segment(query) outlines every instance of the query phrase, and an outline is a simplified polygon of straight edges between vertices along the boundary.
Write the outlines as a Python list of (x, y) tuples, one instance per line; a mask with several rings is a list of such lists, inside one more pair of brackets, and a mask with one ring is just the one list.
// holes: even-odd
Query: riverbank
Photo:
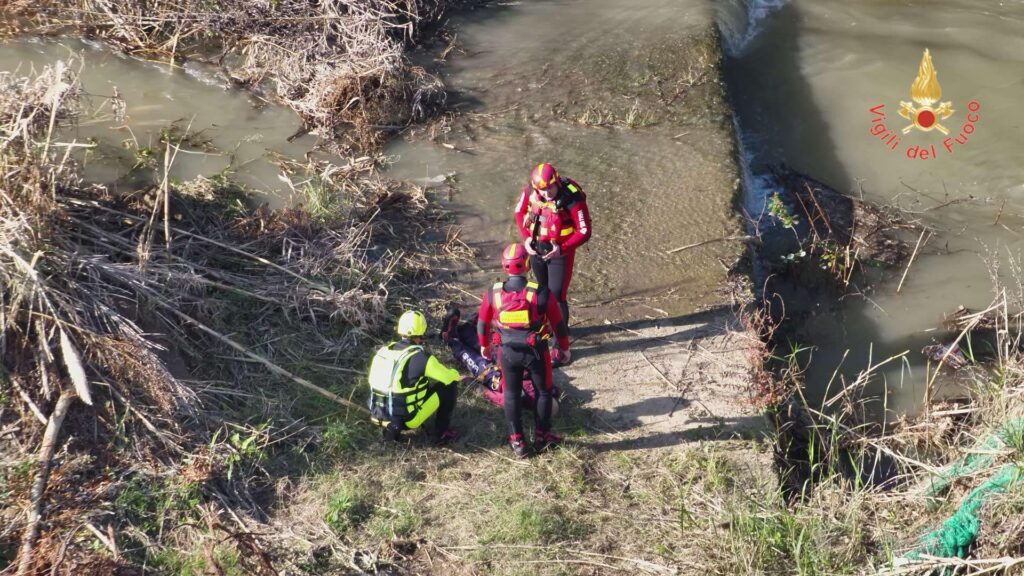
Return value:
[[(631, 109), (702, 137), (680, 144), (681, 165), (697, 174), (671, 189), (677, 196), (636, 203), (635, 191), (608, 185), (612, 171), (580, 171), (595, 213), (595, 238), (580, 254), (580, 275), (572, 292), (575, 362), (557, 372), (556, 381), (567, 393), (556, 429), (567, 438), (563, 449), (522, 462), (508, 458), (501, 413), (465, 386), (454, 422), (464, 437), (451, 447), (436, 448), (419, 435), (386, 445), (361, 412), (365, 363), (404, 306), (425, 306), (435, 328), (447, 300), (478, 292), (494, 269), (495, 252), (462, 239), (445, 212), (446, 195), (380, 177), (374, 155), (347, 158), (347, 164), (289, 165), (318, 209), (240, 209), (230, 179), (172, 183), (121, 199), (83, 185), (47, 138), (49, 120), (71, 121), (45, 97), (59, 84), (71, 110), (74, 80), (64, 76), (28, 84), (7, 103), (33, 103), (29, 122), (14, 114), (7, 125), (25, 128), (18, 149), (3, 147), (5, 174), (34, 177), (4, 185), (23, 194), (4, 206), (6, 222), (43, 221), (4, 252), (5, 294), (31, 294), (6, 304), (5, 367), (1, 424), (5, 446), (3, 557), (13, 560), (35, 518), (43, 518), (25, 572), (203, 574), (612, 574), (626, 571), (647, 574), (859, 573), (880, 570), (948, 516), (974, 480), (955, 480), (944, 498), (923, 499), (907, 482), (889, 491), (848, 478), (833, 452), (806, 460), (815, 471), (802, 499), (787, 504), (772, 466), (778, 450), (750, 396), (768, 354), (749, 314), (750, 289), (727, 270), (746, 253), (743, 245), (723, 243), (670, 256), (667, 250), (703, 240), (694, 227), (678, 226), (683, 197), (699, 196), (706, 214), (727, 213), (714, 237), (743, 234), (735, 203), (736, 157), (711, 17), (692, 24), (675, 46), (689, 47), (659, 81), (642, 85), (622, 107), (622, 83), (590, 90), (611, 126), (593, 126), (594, 109), (555, 107), (540, 134), (588, 132), (583, 141), (649, 142), (660, 133), (625, 123)], [(880, 436), (860, 435), (823, 419), (830, 438), (849, 454), (883, 445), (917, 478), (978, 448), (972, 443), (1018, 414), (1021, 394), (1014, 354), (999, 362), (1006, 379), (993, 383), (979, 371), (974, 405), (937, 408), (922, 420)], [(973, 550), (989, 558), (1020, 554), (1019, 492), (984, 508), (985, 535)], [(970, 472), (978, 477), (1021, 456), (1015, 427), (998, 444), (983, 445), (997, 456)], [(68, 413), (48, 453), (44, 429), (57, 419), (62, 397)], [(127, 353), (160, 373), (123, 373)], [(33, 455), (48, 455), (54, 469), (36, 492), (41, 472)], [(530, 93), (517, 121), (532, 121), (539, 93)], [(682, 99), (659, 101), (653, 87), (678, 86)], [(137, 345), (116, 357), (103, 347), (127, 341)], [(41, 295), (58, 294), (57, 312), (45, 308)], [(74, 357), (88, 376), (82, 389)], [(434, 352), (448, 362), (443, 345), (434, 341)], [(600, 155), (594, 163), (614, 164), (616, 157)]]
[[(679, 334), (705, 334), (691, 364), (705, 373), (718, 369), (719, 353), (736, 355), (728, 341), (729, 315), (725, 309), (651, 324), (627, 315), (606, 316), (616, 333), (578, 326), (580, 360), (559, 380), (571, 393), (562, 430), (569, 446), (551, 460), (512, 465), (503, 455), (501, 416), (477, 397), (466, 395), (456, 421), (467, 435), (451, 452), (414, 444), (382, 452), (376, 432), (353, 407), (342, 414), (301, 387), (303, 381), (345, 398), (357, 393), (363, 357), (390, 332), (387, 322), (414, 287), (429, 282), (438, 301), (448, 293), (430, 270), (445, 269), (465, 251), (456, 240), (426, 233), (437, 221), (426, 195), (374, 178), (372, 157), (347, 166), (292, 166), (322, 207), (316, 215), (292, 208), (279, 212), (223, 210), (238, 194), (228, 179), (165, 183), (126, 199), (90, 195), (45, 147), (47, 124), (35, 122), (24, 140), (26, 146), (44, 145), (44, 157), (28, 157), (43, 174), (64, 169), (61, 187), (75, 211), (115, 210), (90, 232), (77, 223), (45, 229), (48, 235), (97, 238), (145, 275), (132, 281), (146, 287), (164, 279), (168, 301), (148, 288), (132, 296), (140, 308), (124, 311), (124, 322), (163, 336), (141, 346), (162, 345), (170, 349), (147, 360), (166, 369), (159, 383), (181, 394), (160, 409), (109, 375), (117, 364), (94, 364), (103, 349), (69, 338), (82, 355), (87, 377), (107, 384), (89, 387), (93, 409), (75, 399), (74, 375), (58, 359), (50, 388), (27, 371), (5, 397), (22, 399), (8, 423), (23, 426), (11, 453), (19, 454), (7, 469), (5, 557), (13, 561), (19, 547), (31, 567), (84, 572), (146, 566), (158, 572), (258, 572), (275, 565), (319, 573), (341, 570), (352, 563), (350, 549), (367, 551), (411, 537), (432, 539), (440, 545), (565, 542), (587, 536), (585, 549), (610, 536), (594, 513), (592, 498), (606, 500), (626, 528), (642, 521), (625, 512), (635, 501), (616, 497), (615, 483), (589, 489), (581, 477), (623, 474), (621, 452), (636, 451), (639, 468), (653, 461), (646, 449), (702, 438), (731, 438), (731, 417), (706, 382), (684, 382), (672, 339)], [(46, 460), (53, 465), (41, 495), (28, 494), (29, 481), (47, 477), (32, 461), (38, 435), (53, 417), (58, 396), (71, 416), (56, 431), (65, 438), (84, 438), (83, 419), (122, 424), (102, 431), (99, 442), (72, 442)], [(637, 333), (667, 344), (640, 354), (653, 370), (644, 377), (605, 389), (590, 383), (615, 383), (615, 364), (640, 350)], [(59, 76), (31, 82), (40, 98), (55, 85), (65, 86), (67, 111), (74, 111), (74, 78)], [(455, 493), (480, 493), (479, 506), (456, 507), (443, 487), (453, 483)], [(188, 273), (164, 262), (192, 264), (194, 239), (204, 239), (201, 266)], [(633, 407), (620, 406), (622, 386), (634, 386), (646, 396)], [(41, 101), (35, 119), (74, 120)], [(280, 521), (288, 525), (274, 536), (239, 537)], [(554, 493), (535, 501), (525, 495), (550, 490), (565, 478), (564, 503)], [(675, 422), (705, 418), (688, 436), (676, 435)], [(119, 310), (97, 293), (71, 300)], [(140, 451), (153, 454), (153, 465), (132, 465), (127, 458)], [(141, 310), (164, 310), (173, 305), (188, 317), (142, 314)], [(87, 454), (117, 471), (112, 478), (88, 463)], [(63, 523), (69, 517), (88, 517), (91, 528), (76, 528)], [(501, 570), (516, 570), (517, 558), (495, 559)], [(649, 548), (637, 540), (627, 548), (650, 558)], [(22, 510), (38, 510), (45, 523), (35, 524)], [(675, 531), (668, 526), (661, 545), (670, 547)], [(267, 368), (276, 373), (270, 390), (263, 384)], [(168, 135), (167, 152), (184, 143)], [(72, 485), (89, 499), (68, 498)], [(375, 292), (359, 282), (370, 279), (382, 287)], [(289, 310), (311, 307), (313, 313), (294, 316)], [(51, 262), (45, 255), (34, 266), (45, 270)], [(316, 334), (313, 344), (296, 337), (302, 333)], [(735, 382), (728, 393), (739, 397), (742, 383)], [(733, 189), (728, 187), (721, 209), (726, 211)], [(39, 526), (37, 541), (27, 535), (32, 525)], [(203, 350), (219, 350), (215, 364)], [(395, 229), (397, 221), (424, 223)], [(581, 466), (583, 461), (599, 463), (593, 471)]]
[[(465, 310), (476, 307), (476, 295), (498, 276), (496, 248), (508, 240), (508, 223), (522, 171), (533, 158), (548, 158), (585, 187), (594, 222), (595, 238), (579, 251), (571, 296), (574, 363), (556, 371), (555, 381), (566, 393), (555, 428), (565, 439), (564, 449), (520, 463), (508, 458), (501, 413), (473, 392), (463, 395), (454, 421), (465, 437), (449, 449), (436, 450), (417, 438), (401, 446), (370, 447), (347, 458), (324, 477), (300, 484), (308, 490), (280, 515), (282, 523), (341, 537), (359, 548), (352, 557), (367, 572), (395, 569), (414, 573), (497, 574), (607, 573), (624, 569), (652, 573), (693, 573), (703, 566), (728, 574), (732, 565), (714, 547), (715, 533), (696, 530), (710, 513), (705, 498), (725, 498), (718, 490), (740, 485), (772, 489), (770, 445), (759, 441), (764, 421), (749, 401), (749, 336), (735, 315), (749, 299), (740, 281), (731, 281), (728, 270), (745, 252), (742, 244), (715, 245), (704, 251), (667, 254), (668, 250), (701, 239), (696, 219), (703, 217), (715, 234), (741, 235), (743, 223), (733, 214), (738, 173), (724, 88), (718, 70), (720, 54), (708, 12), (688, 15), (686, 29), (667, 38), (635, 39), (583, 69), (532, 48), (513, 54), (502, 52), (503, 43), (475, 44), (477, 23), (486, 28), (488, 9), (480, 9), (458, 32), (466, 61), (483, 63), (504, 53), (502, 67), (487, 67), (483, 78), (443, 77), (457, 102), (477, 101), (468, 113), (454, 115), (437, 130), (424, 130), (396, 149), (415, 160), (408, 177), (450, 175), (438, 187), (456, 200), (446, 202), (465, 223), (463, 237), (476, 252), (476, 262), (455, 270), (459, 291), (452, 297)], [(538, 5), (520, 9), (495, 8), (505, 39), (552, 16)], [(531, 64), (546, 71), (532, 86), (516, 75)], [(563, 18), (579, 18), (579, 4), (550, 7)], [(580, 50), (595, 50), (600, 25), (580, 37), (592, 40)], [(324, 569), (349, 559), (324, 550)], [(628, 125), (629, 110), (650, 120), (649, 124)], [(659, 172), (647, 172), (646, 162), (662, 160)], [(467, 67), (461, 56), (447, 57), (453, 67)], [(678, 98), (658, 98), (670, 86)], [(681, 510), (692, 511), (696, 517), (682, 522)], [(609, 2), (591, 9), (615, 11)], [(633, 12), (657, 9), (645, 4)]]
[[(166, 178), (138, 191), (117, 194), (80, 180), (77, 163), (64, 154), (70, 144), (50, 138), (77, 119), (79, 89), (73, 66), (63, 63), (30, 78), (1, 74), (4, 183), (2, 261), (5, 327), (2, 426), (4, 431), (2, 551), (19, 575), (53, 570), (82, 575), (145, 566), (162, 574), (233, 566), (234, 573), (258, 573), (262, 556), (250, 556), (261, 545), (246, 539), (214, 544), (224, 534), (237, 534), (233, 519), (263, 524), (276, 477), (311, 469), (305, 448), (322, 441), (328, 453), (362, 408), (350, 401), (369, 350), (390, 334), (395, 311), (420, 294), (412, 289), (438, 262), (459, 259), (460, 245), (430, 234), (445, 223), (420, 190), (379, 180), (372, 156), (341, 164), (313, 163), (284, 165), (316, 210), (296, 209), (271, 210), (248, 201), (247, 193), (225, 174), (183, 182)], [(163, 142), (165, 167), (185, 142), (169, 132)], [(350, 420), (338, 414), (339, 407), (355, 411)]]

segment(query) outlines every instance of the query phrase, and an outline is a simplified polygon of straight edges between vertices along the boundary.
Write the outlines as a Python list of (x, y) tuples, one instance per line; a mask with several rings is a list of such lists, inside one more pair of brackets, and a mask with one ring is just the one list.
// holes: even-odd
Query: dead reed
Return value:
[[(208, 546), (207, 566), (227, 565), (220, 554), (229, 554), (245, 573), (265, 571), (259, 540), (247, 522), (267, 516), (256, 496), (270, 481), (270, 457), (296, 443), (313, 442), (319, 433), (290, 414), (299, 399), (308, 415), (338, 413), (293, 392), (296, 384), (358, 411), (351, 401), (369, 347), (387, 335), (396, 305), (435, 264), (461, 250), (457, 239), (429, 236), (442, 225), (420, 190), (379, 179), (372, 156), (343, 164), (285, 164), (281, 168), (310, 206), (277, 211), (246, 207), (228, 180), (203, 179), (117, 196), (78, 180), (70, 145), (54, 138), (61, 125), (75, 120), (77, 85), (72, 66), (60, 64), (31, 79), (0, 75), (0, 342), (5, 368), (0, 386), (0, 440), (4, 445), (0, 506), (8, 522), (0, 533), (0, 548), (21, 574), (72, 572), (156, 561), (164, 552)], [(108, 552), (98, 557), (91, 543), (99, 542)], [(165, 533), (165, 524), (184, 528)]]
[(436, 20), (449, 6), (461, 3), (453, 0), (330, 0), (312, 3), (302, 0), (149, 0), (87, 0), (34, 2), (15, 0), (7, 10), (20, 14), (30, 32), (55, 33), (71, 29), (96, 36), (126, 52), (149, 59), (173, 63), (188, 58), (218, 63), (232, 82), (259, 91), (272, 87), (273, 94), (300, 114), (308, 128), (327, 140), (336, 139), (358, 148), (371, 148), (412, 120), (423, 119), (443, 103), (445, 94), (441, 81), (410, 63), (403, 53), (405, 45), (413, 42), (422, 26)]
[[(1024, 457), (1024, 352), (1020, 346), (1022, 305), (1019, 287), (1007, 289), (1004, 278), (993, 272), (995, 295), (992, 305), (980, 312), (953, 315), (959, 331), (957, 337), (970, 365), (944, 381), (948, 387), (941, 396), (932, 390), (938, 372), (950, 376), (954, 365), (940, 361), (928, 371), (925, 404), (920, 416), (880, 422), (867, 406), (880, 400), (864, 396), (867, 384), (886, 363), (901, 362), (906, 353), (875, 361), (850, 382), (832, 382), (821, 406), (810, 406), (802, 394), (802, 374), (793, 354), (781, 359), (788, 368), (774, 375), (794, 395), (788, 403), (773, 411), (776, 423), (776, 460), (786, 507), (733, 501), (734, 523), (728, 533), (735, 554), (720, 573), (784, 573), (786, 566), (798, 566), (801, 573), (971, 574), (1012, 573), (1024, 562), (1024, 525), (1019, 520), (1024, 498), (1024, 483), (1019, 478), (985, 497), (979, 513), (978, 538), (966, 541), (964, 557), (919, 556), (924, 536), (946, 525), (978, 487), (1010, 466), (1020, 467)], [(996, 326), (994, 334), (982, 332)]]

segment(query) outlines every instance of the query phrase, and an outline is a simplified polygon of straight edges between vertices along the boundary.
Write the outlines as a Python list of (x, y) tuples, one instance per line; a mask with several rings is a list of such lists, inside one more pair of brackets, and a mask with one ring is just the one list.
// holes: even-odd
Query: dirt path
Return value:
[[(736, 208), (739, 178), (733, 127), (718, 64), (720, 56), (710, 12), (697, 2), (678, 25), (657, 35), (629, 34), (623, 47), (598, 35), (589, 43), (569, 44), (571, 58), (497, 50), (487, 42), (498, 30), (533, 32), (548, 16), (529, 7), (505, 12), (505, 19), (494, 21), (492, 12), (457, 22), (466, 52), (441, 71), (453, 90), (474, 107), (472, 112), (452, 121), (440, 142), (403, 143), (391, 148), (404, 162), (394, 177), (454, 173), (445, 204), (455, 215), (477, 257), (471, 268), (450, 279), (468, 294), (479, 294), (502, 276), (497, 259), (499, 248), (519, 235), (512, 231), (512, 205), (531, 165), (543, 158), (580, 183), (586, 191), (595, 233), (577, 252), (570, 293), (574, 362), (555, 376), (569, 395), (568, 409), (582, 411), (586, 433), (574, 434), (581, 418), (568, 413), (558, 425), (572, 436), (611, 449), (669, 448), (697, 440), (758, 436), (763, 420), (750, 410), (746, 335), (734, 317), (728, 270), (743, 256), (744, 244), (723, 242), (675, 253), (672, 248), (710, 239), (744, 234)], [(675, 11), (663, 0), (644, 0), (630, 29), (637, 33)], [(603, 31), (608, 22), (594, 21), (580, 5), (569, 3), (558, 9)], [(627, 122), (623, 102), (648, 114), (651, 122)], [(608, 112), (599, 123), (575, 112), (583, 105)], [(539, 62), (543, 62), (545, 91), (529, 88)], [(619, 14), (613, 3), (593, 9)], [(463, 309), (473, 309), (478, 302), (462, 300)], [(677, 98), (664, 97), (668, 86), (677, 91)]]
[(588, 438), (588, 443), (597, 450), (624, 450), (669, 448), (696, 440), (713, 440), (739, 437), (750, 438), (761, 432), (764, 420), (750, 409), (747, 394), (749, 371), (746, 353), (749, 337), (737, 323), (730, 307), (722, 306), (705, 311), (662, 320), (639, 320), (597, 323), (573, 329), (575, 359), (571, 365), (556, 371), (556, 380), (588, 414), (588, 425), (596, 435)]

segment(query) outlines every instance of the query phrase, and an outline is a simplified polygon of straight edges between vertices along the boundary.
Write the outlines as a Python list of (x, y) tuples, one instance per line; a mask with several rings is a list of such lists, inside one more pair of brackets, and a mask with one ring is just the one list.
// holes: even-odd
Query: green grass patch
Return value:
[(344, 217), (350, 209), (343, 201), (342, 191), (322, 178), (315, 175), (310, 177), (301, 188), (305, 198), (305, 207), (312, 218), (326, 222), (335, 220)]
[(379, 508), (367, 525), (367, 530), (378, 539), (395, 539), (408, 538), (420, 532), (425, 525), (424, 510), (414, 503), (406, 502), (401, 502), (387, 509)]
[(319, 451), (322, 456), (329, 459), (343, 458), (352, 456), (367, 444), (379, 436), (379, 431), (364, 419), (356, 417), (332, 417), (327, 420), (322, 429), (322, 441), (319, 447)]
[(373, 515), (375, 504), (373, 497), (365, 487), (352, 480), (341, 481), (328, 499), (324, 516), (324, 520), (335, 532), (342, 534), (363, 524)]
[(565, 541), (577, 540), (585, 536), (589, 530), (588, 526), (579, 519), (572, 517), (561, 505), (538, 502), (525, 502), (512, 505), (498, 511), (489, 527), (484, 531), (480, 539), (481, 544), (499, 543), (504, 544), (547, 544)]
[(118, 494), (115, 503), (123, 519), (148, 535), (153, 536), (162, 531), (166, 524), (171, 521), (178, 523), (196, 520), (198, 516), (198, 510), (201, 500), (198, 486), (194, 484), (174, 484), (172, 479), (162, 482), (147, 478), (136, 476)]
[(221, 547), (216, 547), (211, 554), (213, 562), (210, 562), (204, 551), (196, 550), (187, 553), (169, 548), (156, 551), (147, 558), (146, 567), (154, 574), (161, 574), (167, 576), (192, 576), (200, 574), (216, 574), (224, 576), (247, 576), (249, 573), (242, 564), (237, 550)]

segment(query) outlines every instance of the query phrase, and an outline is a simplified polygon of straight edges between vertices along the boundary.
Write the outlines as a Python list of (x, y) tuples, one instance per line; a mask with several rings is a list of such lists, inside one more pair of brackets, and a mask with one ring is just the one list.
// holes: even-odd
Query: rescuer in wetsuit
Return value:
[(498, 360), (503, 378), (504, 408), (509, 431), (508, 442), (517, 458), (525, 458), (527, 453), (521, 420), (522, 405), (521, 400), (524, 370), (529, 371), (536, 393), (535, 428), (533, 445), (536, 452), (541, 452), (559, 444), (562, 438), (550, 431), (552, 403), (552, 368), (551, 355), (544, 337), (546, 324), (555, 332), (559, 351), (566, 361), (570, 360), (568, 335), (559, 307), (546, 288), (527, 280), (526, 276), (530, 267), (530, 260), (524, 246), (517, 243), (508, 246), (502, 253), (502, 266), (510, 276), (504, 283), (500, 282), (484, 293), (478, 314), (477, 335), (482, 357), (491, 359), (491, 345), (499, 347)]
[[(579, 184), (572, 179), (560, 177), (552, 164), (542, 163), (535, 167), (530, 176), (530, 183), (523, 188), (515, 210), (515, 222), (524, 241), (538, 284), (548, 288), (558, 304), (567, 327), (569, 322), (567, 295), (572, 275), (576, 249), (588, 241), (591, 235), (592, 229), (586, 196)], [(560, 358), (556, 352), (555, 364), (563, 364), (567, 361)]]

